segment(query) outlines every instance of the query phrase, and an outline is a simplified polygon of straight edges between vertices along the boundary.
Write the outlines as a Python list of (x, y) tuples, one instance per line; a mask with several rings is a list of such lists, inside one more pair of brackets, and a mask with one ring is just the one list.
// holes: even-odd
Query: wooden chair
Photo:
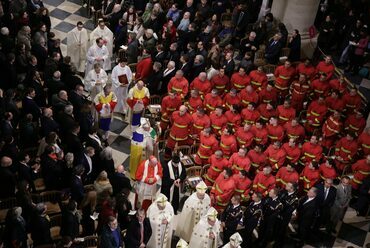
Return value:
[(202, 167), (201, 176), (203, 179), (204, 175), (206, 175), (209, 168), (210, 168), (210, 164), (206, 164)]
[(175, 147), (174, 152), (178, 154), (180, 154), (180, 151), (185, 157), (186, 155), (189, 156), (191, 155), (191, 147), (187, 145), (183, 145)]
[(265, 56), (265, 51), (260, 49), (255, 52), (254, 60), (254, 64), (258, 66), (262, 66), (266, 64), (264, 56)]
[(51, 226), (50, 230), (51, 236), (53, 240), (60, 240), (61, 238), (60, 233), (62, 222), (62, 216), (61, 214), (57, 214), (50, 217), (50, 226)]
[(42, 202), (47, 206), (47, 210), (46, 213), (50, 215), (51, 214), (56, 214), (61, 212), (61, 210), (59, 204), (61, 201), (61, 192), (59, 191), (46, 191), (40, 193), (40, 199), (39, 197), (40, 202)]
[(43, 178), (39, 178), (34, 180), (35, 187), (37, 192), (45, 191), (46, 188), (44, 182)]
[(266, 74), (274, 74), (275, 70), (277, 66), (276, 65), (268, 64), (266, 65), (265, 66), (264, 64), (263, 69)]
[(193, 167), (186, 168), (187, 177), (191, 177), (198, 176), (200, 177), (202, 172), (202, 166), (191, 166)]
[(199, 143), (195, 143), (191, 145), (190, 156), (193, 161), (195, 161), (195, 157), (199, 148)]
[(96, 236), (86, 236), (85, 238), (84, 236), (83, 247), (88, 248), (96, 248), (98, 245), (98, 237)]
[(16, 198), (6, 198), (8, 199), (4, 199), (0, 200), (0, 223), (4, 223), (5, 221), (8, 210), (13, 208), (17, 206), (17, 203)]
[(151, 95), (150, 98), (150, 103), (148, 104), (152, 105), (157, 104), (161, 104), (161, 96), (157, 95)]

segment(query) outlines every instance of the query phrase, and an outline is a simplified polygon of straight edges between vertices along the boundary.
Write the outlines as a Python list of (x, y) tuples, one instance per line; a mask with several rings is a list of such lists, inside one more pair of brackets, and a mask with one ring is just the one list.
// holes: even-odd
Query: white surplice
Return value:
[(132, 80), (132, 76), (133, 77), (131, 69), (126, 65), (123, 67), (119, 64), (113, 68), (111, 76), (113, 89), (118, 99), (116, 109), (115, 107), (115, 112), (119, 112), (122, 113), (127, 114), (127, 109), (128, 109), (126, 101), (127, 99), (128, 89), (128, 85), (124, 86), (121, 85), (119, 81), (118, 77), (125, 74), (127, 76), (128, 82), (129, 84)]
[(67, 55), (71, 57), (71, 61), (76, 67), (78, 71), (79, 72), (83, 72), (85, 71), (86, 61), (86, 55), (89, 42), (89, 37), (85, 28), (82, 28), (81, 32), (77, 27), (76, 27), (74, 29), (70, 31), (67, 35)]
[[(102, 69), (108, 71), (106, 70), (110, 70), (111, 66), (110, 54), (107, 48), (104, 44), (101, 48), (96, 44), (95, 44), (89, 48), (87, 55), (86, 71), (85, 75), (93, 69), (94, 64), (98, 63), (100, 64)], [(99, 61), (95, 60), (100, 57), (104, 60)]]
[(84, 82), (85, 88), (89, 91), (92, 98), (93, 100), (98, 93), (102, 92), (102, 91), (108, 80), (108, 77), (106, 72), (102, 69), (101, 68), (99, 73), (96, 73), (95, 69), (93, 69), (89, 71), (85, 78)]
[[(97, 38), (101, 38), (105, 41), (105, 45), (107, 46), (109, 53), (111, 56), (113, 53), (113, 34), (111, 30), (106, 26), (102, 30), (99, 26), (93, 30), (90, 35), (90, 41), (91, 45), (95, 44)], [(110, 67), (109, 69), (111, 69)]]

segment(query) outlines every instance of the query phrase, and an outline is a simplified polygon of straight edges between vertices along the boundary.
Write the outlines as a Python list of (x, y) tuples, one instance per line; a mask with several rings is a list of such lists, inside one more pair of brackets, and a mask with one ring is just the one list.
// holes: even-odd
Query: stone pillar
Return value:
[(272, 6), (271, 8), (271, 12), (274, 16), (277, 19), (281, 21), (283, 20), (285, 14), (285, 10), (287, 5), (290, 0), (273, 0)]
[(301, 45), (302, 59), (307, 57), (311, 58), (313, 53), (316, 46), (316, 38), (312, 39), (309, 39), (308, 32), (309, 27), (313, 25), (319, 6), (321, 0), (273, 0), (271, 11), (275, 18), (279, 20), (285, 24), (290, 34), (294, 28), (300, 31), (302, 41)]
[(319, 6), (321, 0), (287, 0), (284, 16), (281, 20), (285, 24), (287, 28), (290, 32), (294, 29), (298, 29), (302, 35), (308, 33), (309, 27), (313, 25)]

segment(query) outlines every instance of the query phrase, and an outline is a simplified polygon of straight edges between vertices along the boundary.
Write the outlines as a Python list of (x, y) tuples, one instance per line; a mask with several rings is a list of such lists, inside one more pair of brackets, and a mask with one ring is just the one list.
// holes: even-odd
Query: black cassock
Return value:
[[(186, 171), (184, 167), (182, 165), (182, 170), (180, 174), (179, 171), (179, 167), (172, 164), (173, 174), (174, 174), (174, 178), (173, 180), (170, 176), (170, 171), (169, 166), (171, 166), (171, 160), (167, 165), (163, 166), (163, 174), (161, 192), (162, 193), (169, 199), (170, 199), (170, 190), (175, 180), (180, 179), (180, 184), (181, 182), (182, 184), (186, 177)], [(173, 198), (171, 202), (171, 203), (174, 209), (174, 213), (176, 214), (179, 207), (179, 200), (180, 202), (179, 192), (180, 188), (175, 186), (174, 185)]]

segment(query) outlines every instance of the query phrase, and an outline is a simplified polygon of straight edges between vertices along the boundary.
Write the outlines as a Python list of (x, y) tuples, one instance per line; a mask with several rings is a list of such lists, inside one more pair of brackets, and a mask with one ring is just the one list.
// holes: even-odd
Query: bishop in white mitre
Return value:
[(185, 241), (189, 242), (194, 226), (200, 221), (201, 217), (206, 215), (210, 206), (211, 201), (209, 196), (206, 192), (207, 188), (206, 184), (202, 181), (197, 184), (196, 188), (196, 192), (193, 193), (185, 202), (181, 211), (176, 229), (176, 236), (183, 238)]
[[(117, 105), (115, 111), (123, 114), (127, 114), (128, 107), (126, 102), (127, 98), (128, 90), (129, 83), (132, 81), (133, 75), (131, 69), (127, 65), (127, 59), (125, 58), (120, 58), (119, 63), (119, 64), (114, 67), (111, 74), (112, 82), (113, 89), (118, 99)], [(123, 83), (120, 79), (123, 75), (126, 75), (127, 82), (128, 84)]]
[(241, 248), (242, 240), (243, 242), (241, 235), (238, 232), (234, 233), (234, 234), (230, 236), (229, 242), (222, 247), (224, 248)]
[[(113, 34), (111, 30), (106, 26), (104, 21), (103, 19), (99, 19), (98, 22), (98, 26), (91, 32), (90, 37), (90, 42), (92, 46), (97, 38), (102, 38), (104, 42), (104, 44), (107, 48), (110, 55), (114, 54), (113, 53)], [(111, 68), (110, 66), (108, 70), (112, 69)]]
[(70, 31), (67, 35), (67, 55), (71, 57), (71, 61), (76, 67), (77, 71), (81, 73), (85, 71), (86, 61), (86, 55), (88, 46), (89, 38), (87, 31), (83, 26), (83, 23), (79, 21), (76, 27)]
[(194, 227), (189, 244), (189, 247), (204, 248), (217, 248), (222, 245), (222, 240), (220, 236), (221, 223), (217, 218), (217, 210), (212, 207), (208, 211), (206, 215), (202, 217), (198, 224)]
[(147, 211), (147, 217), (149, 218), (152, 230), (152, 234), (149, 241), (146, 247), (149, 248), (171, 248), (171, 243), (173, 228), (173, 223), (174, 211), (172, 205), (168, 202), (168, 198), (164, 195), (160, 193), (157, 198), (156, 201), (151, 204)]
[(87, 57), (86, 70), (85, 74), (86, 74), (92, 70), (94, 66), (94, 64), (100, 64), (101, 68), (106, 71), (110, 70), (111, 66), (110, 55), (106, 46), (105, 46), (102, 38), (97, 38), (94, 45), (92, 45), (89, 49), (87, 53)]
[(187, 242), (185, 240), (181, 239), (180, 239), (176, 245), (176, 248), (189, 248), (189, 246)]

